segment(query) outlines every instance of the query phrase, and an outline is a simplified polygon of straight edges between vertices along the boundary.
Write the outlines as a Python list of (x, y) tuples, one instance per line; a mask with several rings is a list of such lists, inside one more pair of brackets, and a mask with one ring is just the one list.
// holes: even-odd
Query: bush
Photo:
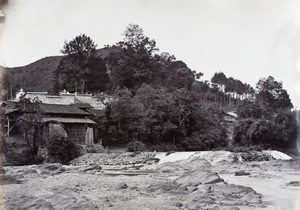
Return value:
[(177, 151), (179, 150), (177, 146), (176, 145), (168, 144), (159, 144), (157, 145), (153, 145), (151, 148), (152, 151), (161, 152), (168, 152)]
[(226, 147), (227, 145), (227, 138), (226, 131), (222, 128), (220, 129), (212, 129), (207, 132), (202, 134), (202, 133), (195, 132), (191, 137), (188, 137), (183, 140), (181, 144), (182, 148), (187, 151), (193, 151), (210, 150), (222, 147)]
[(91, 153), (103, 153), (105, 150), (103, 146), (98, 144), (95, 144), (90, 146), (86, 145), (80, 145), (81, 154), (84, 155), (82, 154)]
[(48, 156), (52, 159), (52, 162), (56, 162), (64, 164), (68, 164), (71, 160), (79, 156), (80, 154), (80, 147), (75, 144), (74, 142), (67, 138), (60, 136), (54, 136), (47, 142), (46, 147)]
[(36, 163), (35, 158), (32, 151), (29, 147), (21, 147), (23, 148), (18, 148), (18, 150), (11, 149), (7, 149), (6, 154), (5, 152), (4, 158), (3, 165), (8, 166), (6, 165), (13, 166), (19, 166), (35, 164)]
[(195, 137), (188, 137), (184, 139), (181, 143), (182, 148), (186, 151), (196, 151), (207, 150), (208, 148), (206, 146), (199, 138)]
[(262, 106), (260, 103), (247, 101), (243, 101), (238, 107), (238, 108), (237, 112), (239, 117), (242, 118), (246, 119), (247, 118), (259, 119), (263, 117), (268, 117), (272, 115), (270, 108)]
[(144, 143), (140, 141), (135, 140), (130, 142), (127, 145), (128, 151), (131, 152), (138, 152), (145, 151), (145, 145)]
[(272, 147), (286, 148), (295, 146), (295, 142), (297, 135), (297, 125), (294, 116), (289, 112), (280, 112), (269, 119), (255, 119), (257, 120), (250, 119), (244, 119), (239, 121), (234, 129), (233, 140), (234, 143), (241, 146), (258, 145), (262, 146), (266, 148), (274, 148)]
[(243, 146), (247, 146), (251, 145), (251, 142), (249, 138), (248, 137), (247, 132), (251, 126), (254, 122), (254, 120), (250, 119), (244, 119), (246, 120), (242, 120), (238, 121), (238, 122), (234, 128), (233, 137), (233, 143), (237, 145)]

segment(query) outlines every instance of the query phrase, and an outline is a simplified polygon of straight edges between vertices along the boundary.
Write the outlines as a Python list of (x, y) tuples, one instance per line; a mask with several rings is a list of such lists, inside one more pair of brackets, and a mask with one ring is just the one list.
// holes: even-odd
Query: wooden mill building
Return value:
[[(68, 137), (74, 141), (79, 144), (83, 144), (90, 145), (94, 144), (95, 135), (94, 134), (94, 126), (97, 124), (92, 120), (90, 119), (91, 115), (90, 113), (79, 108), (73, 105), (49, 104), (39, 104), (42, 115), (40, 122), (41, 124), (39, 131), (39, 144), (42, 145), (50, 138), (55, 135), (60, 135)], [(17, 118), (23, 114), (19, 109), (10, 108), (5, 110), (6, 125), (6, 129), (5, 136), (17, 135), (18, 131), (17, 126), (16, 127)]]

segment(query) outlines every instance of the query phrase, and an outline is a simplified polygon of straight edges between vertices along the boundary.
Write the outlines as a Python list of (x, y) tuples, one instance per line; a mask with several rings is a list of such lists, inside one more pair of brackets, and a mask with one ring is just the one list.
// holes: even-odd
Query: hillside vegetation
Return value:
[[(124, 39), (111, 46), (96, 50), (96, 45), (90, 37), (82, 34), (65, 43), (61, 51), (65, 55), (44, 58), (27, 66), (5, 69), (4, 85), (6, 89), (14, 92), (22, 86), (25, 91), (47, 91), (55, 94), (64, 89), (69, 91), (88, 92), (97, 95), (102, 92), (112, 96), (115, 100), (108, 102), (99, 96), (106, 107), (104, 111), (105, 117), (95, 116), (94, 120), (98, 122), (98, 126), (104, 145), (123, 144), (128, 144), (136, 150), (142, 150), (145, 144), (152, 146), (152, 150), (209, 150), (222, 147), (233, 146), (249, 146), (285, 148), (295, 147), (298, 130), (295, 113), (291, 111), (292, 105), (287, 91), (282, 88), (282, 83), (277, 81), (271, 76), (259, 79), (255, 88), (232, 77), (228, 77), (222, 72), (216, 72), (211, 81), (199, 81), (203, 73), (191, 70), (185, 62), (176, 60), (175, 56), (165, 52), (159, 53), (155, 40), (144, 35), (143, 31), (138, 25), (130, 24), (123, 33)], [(228, 122), (226, 118), (228, 110), (239, 114), (235, 124), (231, 124), (233, 133), (228, 132)]]
[[(49, 56), (51, 57), (46, 57), (32, 63), (28, 65), (19, 67), (3, 67), (4, 71), (4, 77), (3, 81), (4, 89), (9, 93), (12, 89), (12, 93), (14, 96), (18, 90), (22, 87), (26, 91), (47, 91), (51, 94), (53, 92), (54, 84), (53, 74), (58, 67), (61, 61), (64, 56)], [(97, 55), (103, 58), (105, 58), (112, 50), (108, 48), (97, 49)], [(6, 97), (6, 98), (10, 98), (10, 92)]]
[(8, 68), (4, 68), (4, 79), (3, 84), (5, 89), (9, 91), (12, 89), (13, 95), (22, 87), (26, 91), (48, 91), (53, 89), (53, 73), (58, 66), (62, 57), (63, 56), (50, 56), (52, 57), (47, 57), (25, 66), (20, 67)]

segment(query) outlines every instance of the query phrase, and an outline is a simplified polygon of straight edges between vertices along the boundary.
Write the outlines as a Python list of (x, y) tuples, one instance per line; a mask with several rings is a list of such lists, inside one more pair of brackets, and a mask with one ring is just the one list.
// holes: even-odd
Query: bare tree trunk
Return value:
[(36, 126), (34, 127), (33, 138), (32, 136), (33, 140), (32, 144), (33, 150), (33, 155), (36, 156), (38, 152), (38, 147), (39, 145), (37, 144), (37, 140), (39, 129), (38, 131), (38, 126)]
[(27, 130), (24, 128), (24, 135), (25, 133), (24, 137), (25, 135), (25, 140), (27, 144), (31, 149), (33, 147), (31, 146), (28, 134)]
[(173, 135), (173, 145), (175, 145), (176, 141), (176, 135)]
[(85, 81), (83, 81), (83, 82), (82, 95), (84, 93)]

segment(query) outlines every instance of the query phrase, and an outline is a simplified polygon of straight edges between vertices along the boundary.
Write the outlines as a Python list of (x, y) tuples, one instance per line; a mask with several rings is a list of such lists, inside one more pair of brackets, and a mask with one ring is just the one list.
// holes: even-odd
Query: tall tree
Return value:
[(143, 30), (139, 25), (135, 24), (129, 24), (123, 34), (123, 42), (120, 42), (119, 45), (126, 48), (132, 48), (134, 51), (138, 52), (142, 52), (147, 53), (149, 56), (153, 56), (153, 53), (157, 51), (159, 49), (156, 47), (156, 43), (155, 40), (151, 39), (150, 38), (145, 36)]
[(169, 88), (176, 89), (184, 88), (190, 90), (191, 90), (192, 83), (195, 81), (195, 76), (191, 69), (187, 68), (181, 68), (177, 69), (173, 69), (169, 71), (167, 82)]
[(149, 83), (153, 81), (158, 75), (159, 64), (155, 58), (154, 53), (158, 50), (156, 47), (156, 42), (145, 36), (142, 29), (138, 25), (134, 24), (130, 24), (123, 33), (124, 37), (123, 42), (119, 42), (117, 45), (121, 48), (119, 51), (112, 52), (106, 59), (108, 66), (109, 70), (109, 74), (112, 81), (114, 87), (118, 87), (118, 86), (130, 88), (131, 89), (140, 87), (144, 83)]
[(16, 107), (20, 110), (19, 111), (23, 113), (20, 117), (17, 118), (17, 125), (23, 132), (25, 141), (31, 150), (33, 154), (33, 155), (37, 155), (38, 150), (37, 139), (37, 130), (41, 122), (41, 118), (42, 114), (39, 104), (42, 102), (37, 99), (39, 98), (34, 98), (31, 102), (31, 100), (24, 97), (21, 97), (20, 101), (18, 102)]
[(106, 105), (106, 114), (105, 112), (107, 123), (106, 127), (107, 139), (105, 139), (105, 144), (111, 144), (115, 143), (122, 144), (127, 143), (131, 141), (139, 139), (142, 132), (144, 132), (144, 122), (145, 124), (144, 118), (143, 105), (138, 101), (133, 98), (131, 90), (124, 88), (126, 89), (116, 89), (113, 94), (115, 99), (110, 101)]
[(84, 34), (80, 34), (82, 35), (77, 36), (72, 40), (69, 42), (65, 41), (65, 43), (63, 47), (63, 49), (61, 49), (61, 53), (65, 54), (66, 55), (71, 55), (80, 56), (84, 55), (88, 57), (93, 56), (96, 50), (96, 46), (97, 46), (92, 39)]
[(58, 92), (59, 90), (66, 89), (70, 91), (75, 91), (77, 90), (82, 92), (86, 91), (97, 92), (105, 91), (109, 82), (109, 78), (107, 72), (105, 64), (101, 57), (97, 56), (96, 51), (96, 45), (91, 38), (85, 35), (86, 34), (81, 34), (69, 42), (65, 42), (65, 43), (61, 52), (66, 55), (60, 62), (60, 63), (54, 74), (55, 86), (55, 92)]
[(256, 85), (257, 90), (258, 92), (257, 96), (257, 100), (270, 107), (270, 108), (279, 109), (289, 109), (293, 107), (291, 101), (287, 92), (282, 86), (282, 82), (279, 82), (274, 79), (274, 77), (270, 76), (267, 78), (261, 78)]
[(223, 72), (219, 72), (215, 73), (211, 80), (211, 82), (215, 83), (220, 84), (226, 85), (227, 83), (227, 78)]

